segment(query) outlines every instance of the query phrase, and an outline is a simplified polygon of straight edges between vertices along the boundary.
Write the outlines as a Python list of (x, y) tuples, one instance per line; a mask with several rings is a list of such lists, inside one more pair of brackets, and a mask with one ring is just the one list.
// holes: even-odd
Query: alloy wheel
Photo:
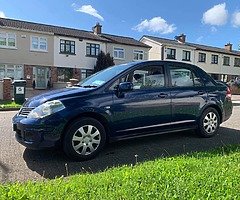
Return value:
[(72, 138), (72, 145), (74, 150), (79, 154), (84, 156), (85, 155), (89, 155), (93, 153), (99, 146), (101, 141), (101, 137), (100, 132), (95, 126), (89, 125), (83, 125), (85, 126), (81, 126), (74, 134)]
[(204, 118), (203, 123), (203, 127), (205, 131), (209, 134), (214, 133), (216, 130), (218, 126), (218, 119), (217, 115), (213, 112), (209, 112), (209, 114), (208, 112)]

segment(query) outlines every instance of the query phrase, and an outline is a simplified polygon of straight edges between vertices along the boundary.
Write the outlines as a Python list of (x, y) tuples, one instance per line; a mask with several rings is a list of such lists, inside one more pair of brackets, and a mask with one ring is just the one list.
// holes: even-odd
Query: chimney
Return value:
[(175, 39), (180, 43), (185, 43), (186, 39), (186, 35), (184, 34), (180, 34), (182, 35), (175, 36)]
[(98, 22), (93, 28), (93, 32), (96, 36), (97, 35), (102, 33), (102, 27)]
[(225, 45), (225, 50), (230, 51), (232, 51), (232, 44), (230, 42)]

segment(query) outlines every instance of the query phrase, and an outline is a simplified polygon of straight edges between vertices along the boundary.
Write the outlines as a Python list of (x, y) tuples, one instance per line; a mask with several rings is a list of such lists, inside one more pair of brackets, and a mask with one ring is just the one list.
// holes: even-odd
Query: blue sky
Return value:
[(113, 34), (133, 37), (139, 40), (142, 35), (150, 35), (172, 39), (177, 35), (183, 33), (187, 35), (187, 41), (190, 42), (222, 47), (229, 42), (233, 43), (233, 48), (238, 50), (240, 42), (240, 0), (225, 1), (211, 0), (183, 0), (185, 1), (173, 0), (164, 1), (162, 0), (130, 0), (126, 1), (104, 0), (12, 0), (0, 0), (0, 16), (3, 17), (56, 25), (75, 28), (85, 30), (90, 30), (98, 21), (103, 27), (103, 32)]

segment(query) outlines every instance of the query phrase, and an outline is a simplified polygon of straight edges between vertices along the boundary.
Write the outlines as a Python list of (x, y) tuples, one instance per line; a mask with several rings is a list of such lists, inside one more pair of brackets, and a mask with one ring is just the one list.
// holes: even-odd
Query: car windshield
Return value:
[(130, 67), (134, 64), (137, 64), (135, 63), (127, 63), (129, 64), (125, 64), (113, 66), (103, 70), (81, 81), (78, 85), (81, 87), (98, 87), (102, 85), (107, 82), (113, 78), (117, 75), (119, 74)]

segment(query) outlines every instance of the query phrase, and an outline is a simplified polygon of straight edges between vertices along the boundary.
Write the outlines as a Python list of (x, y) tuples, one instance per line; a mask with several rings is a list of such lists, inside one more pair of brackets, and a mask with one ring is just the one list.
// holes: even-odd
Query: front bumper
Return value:
[(46, 119), (30, 119), (22, 117), (16, 116), (13, 119), (13, 129), (15, 132), (15, 137), (18, 142), (26, 147), (30, 149), (43, 149), (53, 147), (60, 143), (61, 137), (65, 123), (63, 123), (64, 121), (60, 118), (55, 116), (55, 117), (51, 116)]

